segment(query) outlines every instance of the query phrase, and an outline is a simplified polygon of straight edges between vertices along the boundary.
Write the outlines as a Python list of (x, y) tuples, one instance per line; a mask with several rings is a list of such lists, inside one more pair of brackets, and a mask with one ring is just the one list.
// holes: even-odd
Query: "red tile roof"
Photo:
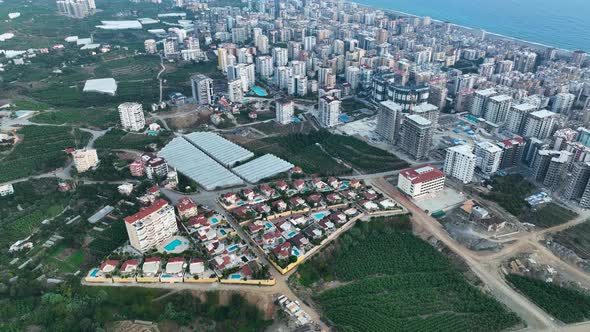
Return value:
[(190, 198), (188, 197), (184, 197), (178, 201), (176, 206), (179, 211), (185, 211), (197, 207), (196, 203)]
[(163, 199), (158, 199), (154, 204), (145, 208), (141, 210), (135, 214), (124, 218), (125, 222), (132, 224), (142, 219), (155, 212), (168, 205), (168, 202)]
[(425, 165), (401, 171), (401, 175), (408, 179), (414, 184), (428, 182), (437, 179), (445, 177), (444, 173), (435, 167), (430, 164)]
[(182, 257), (173, 257), (168, 260), (168, 263), (180, 262), (184, 262), (184, 258)]
[(104, 268), (108, 266), (112, 266), (117, 267), (119, 263), (119, 261), (117, 260), (107, 260), (101, 265), (100, 269), (101, 271), (105, 269)]
[(137, 267), (139, 264), (139, 260), (133, 259), (132, 260), (128, 260), (123, 263), (120, 269), (122, 272), (126, 271), (128, 267), (133, 266)]
[(161, 260), (161, 258), (159, 257), (149, 257), (144, 260), (144, 263), (155, 262), (160, 262)]

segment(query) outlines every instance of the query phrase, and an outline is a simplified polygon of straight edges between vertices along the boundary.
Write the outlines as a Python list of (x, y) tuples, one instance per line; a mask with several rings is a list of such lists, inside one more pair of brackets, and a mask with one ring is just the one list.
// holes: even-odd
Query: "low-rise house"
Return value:
[(388, 198), (383, 198), (377, 201), (377, 203), (385, 210), (390, 210), (396, 208), (397, 206), (395, 202)]
[(379, 209), (379, 205), (371, 201), (367, 200), (364, 200), (360, 202), (360, 205), (367, 210), (377, 210)]
[(188, 224), (193, 227), (196, 228), (200, 228), (200, 227), (208, 225), (208, 218), (204, 215), (202, 214), (197, 216), (189, 218), (188, 220)]
[(210, 255), (215, 256), (213, 255), (218, 255), (224, 252), (225, 250), (225, 244), (220, 242), (216, 240), (208, 242), (205, 244), (205, 248), (209, 254)]
[(265, 226), (261, 224), (253, 222), (251, 223), (249, 223), (248, 226), (247, 226), (251, 234), (255, 234), (259, 232), (260, 230), (265, 228)]
[(287, 259), (291, 256), (292, 248), (291, 242), (290, 244), (288, 241), (277, 246), (273, 249), (273, 251), (278, 259), (280, 260)]
[(307, 203), (313, 208), (321, 206), (322, 200), (322, 196), (318, 194), (313, 194), (307, 197)]
[(313, 224), (314, 225), (311, 225), (304, 230), (304, 232), (307, 237), (315, 240), (320, 239), (323, 237), (323, 232), (317, 225)]
[(358, 189), (362, 187), (362, 185), (360, 181), (356, 179), (352, 179), (350, 182), (350, 187), (356, 189)]
[(228, 204), (228, 205), (232, 205), (236, 204), (238, 200), (238, 195), (237, 197), (236, 193), (230, 192), (226, 193), (225, 193), (222, 198), (224, 202)]
[(342, 224), (346, 223), (347, 219), (346, 215), (344, 213), (338, 212), (333, 212), (329, 217), (330, 220), (335, 223)]
[(310, 243), (303, 233), (299, 233), (294, 236), (289, 239), (289, 240), (294, 246), (298, 248), (300, 252), (304, 251), (301, 249), (305, 248), (310, 245)]
[(280, 242), (282, 238), (281, 233), (280, 231), (275, 229), (275, 230), (270, 231), (263, 234), (261, 239), (261, 243), (263, 247), (272, 247), (276, 246)]
[(124, 274), (131, 274), (136, 272), (138, 267), (139, 267), (140, 261), (136, 259), (130, 259), (132, 260), (128, 260), (123, 263), (120, 269), (120, 272)]
[(133, 191), (134, 186), (130, 183), (126, 183), (119, 185), (117, 188), (119, 193), (123, 195), (129, 196)]
[(339, 188), (341, 184), (339, 180), (334, 177), (330, 177), (328, 180), (328, 185), (330, 185), (333, 189), (337, 189)]
[(290, 218), (290, 222), (294, 225), (305, 225), (307, 222), (307, 218), (303, 215), (298, 215)]
[(356, 200), (358, 197), (357, 193), (353, 192), (355, 191), (346, 190), (341, 192), (342, 195), (349, 200)]
[(197, 238), (203, 242), (209, 241), (213, 240), (217, 238), (217, 232), (209, 226), (205, 226), (197, 229), (196, 234)]
[(285, 181), (281, 180), (282, 181), (278, 181), (275, 186), (277, 190), (285, 192), (286, 191), (290, 188), (289, 187), (287, 183)]
[(115, 271), (119, 264), (119, 261), (115, 260), (107, 260), (103, 262), (99, 269), (102, 273), (107, 274), (111, 273)]
[(235, 215), (244, 220), (247, 220), (255, 217), (256, 216), (256, 212), (249, 206), (243, 206), (235, 209), (233, 212)]
[(145, 259), (142, 267), (142, 271), (145, 276), (153, 276), (157, 275), (160, 271), (161, 267), (161, 258), (159, 257), (151, 257)]
[(269, 205), (265, 204), (259, 204), (255, 206), (255, 210), (260, 214), (267, 214), (271, 212), (271, 209)]
[(291, 197), (289, 201), (292, 208), (297, 208), (305, 206), (305, 201), (300, 197)]
[(195, 275), (204, 273), (205, 269), (205, 264), (203, 259), (199, 258), (195, 258), (190, 261), (189, 268), (189, 270), (190, 274)]
[(264, 184), (260, 186), (260, 192), (264, 195), (268, 197), (273, 197), (275, 194), (275, 190), (269, 186), (265, 184)]
[(0, 185), (0, 196), (6, 196), (14, 194), (14, 189), (12, 184), (6, 184), (4, 185)]
[(317, 190), (322, 190), (327, 187), (327, 184), (320, 179), (316, 178), (317, 179), (313, 179), (312, 182), (313, 187)]
[(180, 257), (175, 257), (169, 259), (166, 265), (165, 272), (170, 275), (182, 276), (183, 268), (185, 262), (184, 258)]
[(319, 226), (326, 230), (332, 230), (335, 228), (335, 224), (329, 220), (327, 219), (323, 219), (317, 222)]
[(276, 211), (281, 212), (285, 211), (287, 208), (287, 204), (281, 199), (276, 201), (275, 201), (272, 203), (273, 207)]
[(144, 175), (144, 165), (141, 159), (136, 159), (130, 164), (129, 165), (130, 172), (133, 177), (140, 177)]
[(304, 180), (299, 179), (294, 181), (293, 180), (293, 185), (296, 191), (301, 191), (305, 189), (306, 189), (306, 185)]
[(222, 271), (226, 269), (229, 269), (234, 267), (237, 266), (239, 261), (236, 255), (230, 254), (226, 254), (228, 255), (220, 255), (214, 258), (213, 260), (213, 264), (217, 270)]
[(242, 196), (243, 196), (245, 200), (250, 201), (254, 200), (256, 193), (251, 189), (244, 189), (242, 192)]
[(331, 193), (326, 196), (326, 201), (330, 204), (336, 204), (341, 202), (342, 201), (342, 197), (339, 195), (335, 193)]
[(358, 210), (352, 207), (349, 208), (343, 211), (345, 215), (350, 216), (354, 216), (358, 214)]
[(365, 199), (371, 201), (377, 199), (377, 195), (378, 194), (367, 191), (362, 194), (362, 195)]
[(187, 197), (183, 197), (177, 202), (176, 207), (180, 219), (185, 219), (197, 216), (198, 212), (198, 208), (197, 205), (191, 198)]

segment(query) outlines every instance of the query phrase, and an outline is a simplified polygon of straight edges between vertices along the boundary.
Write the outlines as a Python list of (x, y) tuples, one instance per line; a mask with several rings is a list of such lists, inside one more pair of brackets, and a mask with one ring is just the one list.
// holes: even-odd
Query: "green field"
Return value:
[(574, 323), (584, 321), (590, 319), (590, 295), (586, 294), (574, 289), (562, 287), (552, 283), (547, 283), (543, 281), (513, 274), (509, 274), (507, 279), (514, 287), (551, 315), (565, 323)]
[(347, 284), (316, 293), (313, 297), (321, 308), (326, 318), (340, 331), (500, 331), (514, 326), (519, 323), (519, 319), (487, 294), (467, 282), (464, 276), (459, 273), (449, 260), (429, 244), (416, 237), (407, 231), (398, 230), (407, 228), (402, 220), (393, 224), (382, 222), (360, 223), (338, 239), (337, 243), (301, 266), (295, 278), (304, 285), (315, 285), (319, 282), (337, 280)]
[(364, 173), (374, 173), (406, 168), (408, 164), (386, 151), (372, 146), (354, 137), (333, 134), (323, 130), (305, 134), (299, 133), (267, 138), (249, 144), (248, 147), (258, 153), (273, 153), (303, 168), (306, 173), (317, 173), (323, 175), (341, 175), (350, 173), (348, 167), (335, 161), (332, 157), (336, 157), (345, 163)]
[(65, 124), (91, 128), (105, 129), (116, 125), (119, 119), (118, 114), (115, 110), (111, 109), (97, 108), (89, 108), (87, 109), (73, 109), (50, 111), (40, 113), (31, 118), (31, 121), (36, 123), (51, 124)]
[(539, 227), (550, 227), (562, 224), (567, 222), (573, 219), (577, 216), (577, 213), (552, 202), (546, 204), (535, 210), (526, 211), (519, 216), (519, 219), (523, 222), (531, 223)]
[(128, 240), (127, 233), (124, 222), (120, 220), (115, 222), (109, 227), (105, 230), (101, 232), (95, 232), (95, 239), (89, 244), (89, 249), (92, 254), (97, 257), (104, 257), (111, 253), (115, 249), (119, 247), (123, 244)]
[(586, 260), (590, 259), (590, 223), (586, 221), (586, 222), (570, 228), (553, 235), (553, 240), (558, 243), (574, 251), (577, 255)]
[(239, 294), (231, 294), (225, 304), (217, 292), (208, 292), (199, 297), (187, 291), (164, 296), (170, 291), (135, 287), (82, 287), (79, 282), (73, 281), (44, 291), (38, 284), (33, 284), (27, 288), (14, 287), (15, 291), (10, 295), (0, 299), (0, 331), (22, 331), (29, 330), (35, 326), (42, 326), (45, 331), (108, 331), (114, 321), (129, 320), (143, 320), (166, 324), (166, 331), (184, 330), (189, 331), (233, 331), (254, 332), (263, 331), (272, 322), (264, 320), (262, 313), (257, 307), (249, 303)]
[(64, 150), (70, 147), (80, 148), (86, 146), (91, 136), (89, 133), (67, 127), (38, 126), (32, 125), (23, 127), (16, 133), (24, 139), (17, 144), (12, 152), (0, 160), (0, 182), (3, 182), (51, 171), (65, 165), (67, 156)]
[(130, 133), (116, 129), (112, 129), (103, 136), (97, 139), (94, 146), (98, 149), (123, 149), (146, 150), (146, 146), (154, 143), (161, 147), (167, 142), (171, 135), (171, 133), (161, 132), (159, 136), (150, 136), (142, 134)]
[(534, 193), (537, 189), (535, 185), (520, 175), (508, 175), (503, 177), (496, 177), (491, 180), (492, 190), (489, 194), (484, 194), (483, 197), (495, 202), (510, 213), (515, 216), (522, 222), (530, 223), (540, 227), (552, 227), (569, 221), (577, 216), (575, 212), (551, 202), (532, 209), (524, 199), (528, 196)]

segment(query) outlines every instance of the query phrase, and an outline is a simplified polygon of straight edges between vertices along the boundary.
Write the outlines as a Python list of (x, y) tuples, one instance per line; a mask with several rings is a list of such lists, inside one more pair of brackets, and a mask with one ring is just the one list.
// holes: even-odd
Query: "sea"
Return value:
[(429, 16), (434, 19), (472, 28), (482, 29), (488, 32), (566, 50), (583, 50), (590, 53), (590, 0), (352, 0), (360, 4), (378, 8), (392, 10), (419, 16)]

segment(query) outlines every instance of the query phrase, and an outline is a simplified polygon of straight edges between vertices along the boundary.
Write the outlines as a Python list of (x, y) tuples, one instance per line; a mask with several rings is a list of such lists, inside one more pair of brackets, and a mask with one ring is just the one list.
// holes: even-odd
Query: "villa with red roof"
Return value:
[(183, 197), (177, 202), (176, 207), (179, 217), (184, 220), (185, 219), (193, 217), (197, 215), (198, 214), (198, 210), (197, 205), (191, 198), (187, 197)]
[(443, 190), (444, 190), (445, 174), (434, 166), (428, 164), (428, 165), (407, 169), (400, 172), (397, 186), (401, 191), (415, 199), (427, 195), (432, 195)]
[(107, 260), (103, 262), (103, 263), (100, 267), (100, 271), (104, 273), (110, 273), (114, 271), (117, 267), (119, 263), (119, 261), (115, 260)]
[(130, 259), (132, 260), (128, 260), (123, 263), (120, 269), (121, 273), (132, 273), (136, 271), (139, 265), (139, 260), (135, 259)]

